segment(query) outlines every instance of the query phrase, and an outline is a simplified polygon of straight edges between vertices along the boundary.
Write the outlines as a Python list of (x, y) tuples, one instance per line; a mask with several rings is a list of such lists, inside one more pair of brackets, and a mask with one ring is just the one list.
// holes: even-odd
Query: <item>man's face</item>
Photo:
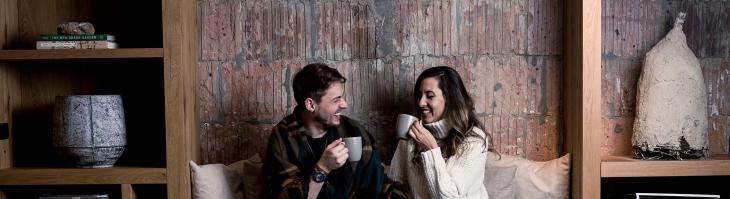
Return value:
[(341, 116), (342, 112), (346, 109), (348, 105), (344, 97), (344, 87), (343, 83), (333, 83), (325, 92), (324, 96), (321, 98), (319, 103), (317, 104), (314, 112), (316, 121), (327, 127), (334, 127), (339, 126), (341, 120)]

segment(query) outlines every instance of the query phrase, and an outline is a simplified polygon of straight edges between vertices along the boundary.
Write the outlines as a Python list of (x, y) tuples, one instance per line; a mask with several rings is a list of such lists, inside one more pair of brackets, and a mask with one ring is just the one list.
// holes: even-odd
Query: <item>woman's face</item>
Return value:
[(424, 123), (432, 123), (438, 121), (442, 119), (445, 107), (445, 99), (442, 90), (438, 87), (439, 80), (434, 77), (429, 77), (423, 79), (421, 83), (420, 90), (421, 95), (417, 102), (422, 118)]

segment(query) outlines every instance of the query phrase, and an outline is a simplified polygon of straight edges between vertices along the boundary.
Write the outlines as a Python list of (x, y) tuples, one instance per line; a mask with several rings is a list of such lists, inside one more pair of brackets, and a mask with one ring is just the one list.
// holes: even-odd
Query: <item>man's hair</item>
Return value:
[(334, 83), (345, 83), (346, 80), (336, 69), (332, 68), (325, 64), (321, 63), (314, 63), (307, 65), (294, 76), (293, 81), (293, 89), (295, 100), (298, 105), (303, 105), (306, 98), (312, 98), (315, 102), (319, 103), (326, 90)]

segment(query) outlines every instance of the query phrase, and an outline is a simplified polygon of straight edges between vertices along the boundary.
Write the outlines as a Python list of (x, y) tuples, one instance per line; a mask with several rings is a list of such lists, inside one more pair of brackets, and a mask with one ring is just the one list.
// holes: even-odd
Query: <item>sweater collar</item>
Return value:
[(436, 139), (442, 139), (446, 138), (449, 134), (449, 131), (451, 128), (446, 121), (442, 119), (442, 120), (437, 121), (432, 123), (424, 124), (424, 127), (429, 130), (433, 134)]

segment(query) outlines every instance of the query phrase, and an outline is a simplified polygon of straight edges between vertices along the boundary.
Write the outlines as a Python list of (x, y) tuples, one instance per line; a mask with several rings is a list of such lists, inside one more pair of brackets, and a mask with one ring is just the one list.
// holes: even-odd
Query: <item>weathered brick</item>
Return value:
[(633, 132), (634, 117), (618, 117), (614, 118), (603, 118), (603, 130), (602, 128), (603, 141), (601, 147), (602, 151), (602, 155), (615, 155), (626, 156), (633, 155), (633, 149), (631, 143), (631, 139)]
[(730, 138), (730, 116), (716, 116), (708, 118), (708, 129), (709, 133), (708, 136), (709, 140), (710, 154), (726, 154), (730, 153), (730, 144), (729, 146)]
[(234, 37), (234, 27), (232, 22), (234, 4), (229, 1), (209, 1), (204, 3), (201, 7), (202, 17), (202, 27), (205, 31), (201, 34), (202, 38), (201, 47), (202, 54), (201, 59), (206, 60), (220, 60), (218, 61), (234, 59), (233, 58), (235, 52)]
[[(395, 115), (399, 113), (412, 113), (414, 101), (412, 95), (416, 78), (424, 69), (439, 65), (454, 67), (462, 76), (465, 84), (475, 100), (477, 112), (485, 123), (486, 131), (493, 133), (496, 148), (506, 154), (520, 155), (535, 160), (547, 160), (557, 156), (560, 148), (558, 122), (555, 118), (559, 118), (561, 63), (559, 58), (562, 34), (555, 17), (560, 18), (561, 0), (544, 2), (528, 0), (476, 1), (459, 1), (439, 0), (429, 1), (402, 0), (394, 2), (392, 16), (379, 16), (370, 1), (322, 1), (318, 2), (274, 1), (248, 1), (231, 3), (230, 17), (233, 21), (235, 60), (226, 61), (220, 73), (212, 64), (221, 62), (200, 62), (201, 110), (216, 110), (201, 114), (202, 125), (201, 129), (203, 154), (208, 162), (228, 162), (262, 152), (271, 126), (291, 111), (295, 105), (291, 92), (291, 77), (308, 62), (325, 62), (338, 69), (348, 80), (345, 94), (350, 105), (347, 114), (363, 122), (367, 129), (376, 136), (384, 159), (389, 159), (388, 151), (393, 151), (395, 142), (392, 130)], [(378, 17), (388, 17), (393, 19), (393, 51), (388, 54), (376, 50), (377, 42), (388, 42), (376, 37), (376, 30), (383, 27), (375, 23)], [(203, 27), (203, 34), (218, 34)], [(530, 24), (540, 28), (532, 34)], [(224, 113), (222, 119), (214, 120), (219, 112)], [(541, 11), (537, 18), (530, 11)], [(219, 76), (205, 76), (214, 72)], [(210, 90), (206, 95), (204, 89)]]

